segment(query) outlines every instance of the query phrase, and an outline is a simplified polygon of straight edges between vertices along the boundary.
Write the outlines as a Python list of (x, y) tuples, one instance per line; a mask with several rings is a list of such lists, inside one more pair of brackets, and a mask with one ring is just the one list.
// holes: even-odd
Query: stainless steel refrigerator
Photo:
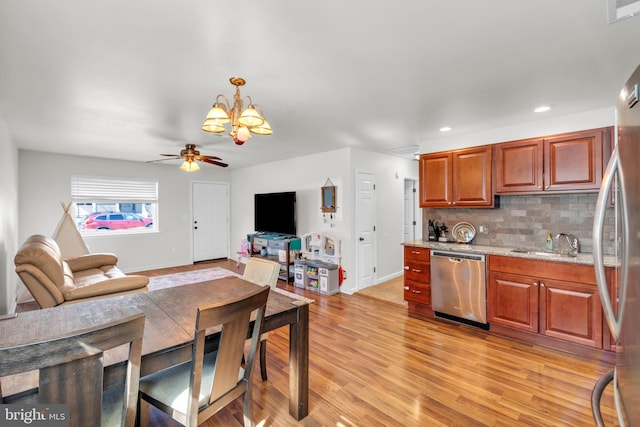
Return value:
[[(640, 197), (640, 101), (640, 67), (638, 67), (621, 90), (616, 106), (616, 144), (604, 176), (596, 207), (593, 231), (593, 252), (599, 292), (608, 326), (616, 343), (617, 350), (615, 367), (596, 383), (592, 396), (592, 405), (596, 425), (603, 425), (599, 410), (600, 397), (607, 384), (612, 380), (615, 405), (620, 426), (640, 426)], [(605, 277), (603, 244), (611, 230), (605, 226), (605, 212), (609, 209), (614, 209), (614, 238), (607, 242), (612, 251), (616, 271), (614, 283), (608, 284)], [(610, 285), (617, 288), (617, 292), (610, 292)], [(617, 295), (611, 300), (610, 293)]]

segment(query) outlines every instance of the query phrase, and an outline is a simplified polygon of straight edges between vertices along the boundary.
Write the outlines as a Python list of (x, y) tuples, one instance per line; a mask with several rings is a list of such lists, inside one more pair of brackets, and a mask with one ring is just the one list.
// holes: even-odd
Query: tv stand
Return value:
[(250, 243), (250, 255), (265, 258), (280, 263), (281, 267), (279, 279), (284, 281), (288, 284), (292, 284), (294, 275), (294, 264), (295, 254), (301, 250), (301, 241), (298, 237), (289, 235), (273, 233), (264, 233), (260, 232), (249, 235), (248, 239)]

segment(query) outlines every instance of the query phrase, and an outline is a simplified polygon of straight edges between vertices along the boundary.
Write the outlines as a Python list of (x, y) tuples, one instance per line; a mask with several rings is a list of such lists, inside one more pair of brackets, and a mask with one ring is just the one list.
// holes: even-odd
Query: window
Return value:
[(157, 194), (158, 182), (151, 180), (134, 180), (117, 178), (82, 176), (71, 176), (71, 193), (73, 205), (73, 213), (79, 230), (86, 234), (139, 233), (157, 230)]
[(636, 15), (640, 14), (640, 0), (607, 0), (608, 22), (611, 24), (619, 21), (625, 19), (633, 17)]

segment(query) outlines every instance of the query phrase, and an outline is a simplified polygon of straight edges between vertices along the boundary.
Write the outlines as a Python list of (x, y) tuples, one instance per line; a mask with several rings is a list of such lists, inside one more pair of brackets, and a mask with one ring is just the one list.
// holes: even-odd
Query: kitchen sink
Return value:
[(517, 253), (529, 254), (537, 256), (554, 257), (577, 257), (577, 254), (565, 251), (556, 250), (548, 251), (530, 248), (516, 248), (511, 251)]

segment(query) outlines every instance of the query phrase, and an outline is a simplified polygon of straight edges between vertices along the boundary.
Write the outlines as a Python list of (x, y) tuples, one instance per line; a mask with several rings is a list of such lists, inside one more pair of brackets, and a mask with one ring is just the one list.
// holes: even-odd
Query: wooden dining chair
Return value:
[[(150, 404), (158, 408), (185, 426), (197, 426), (236, 399), (242, 396), (244, 421), (245, 427), (254, 426), (254, 422), (251, 401), (251, 374), (256, 352), (260, 344), (260, 337), (269, 291), (269, 287), (256, 287), (255, 291), (238, 298), (201, 307), (197, 311), (191, 361), (183, 363), (141, 378), (139, 392), (139, 425), (144, 427), (149, 425)], [(220, 328), (220, 332), (217, 351), (205, 352), (206, 329)], [(245, 342), (250, 329), (251, 315), (256, 312), (247, 359), (243, 364)]]
[[(50, 340), (35, 342), (13, 347), (0, 348), (0, 377), (38, 370), (38, 389), (32, 392), (23, 392), (10, 396), (3, 396), (0, 388), (0, 402), (7, 404), (64, 404), (68, 406), (69, 426), (74, 427), (99, 426), (134, 426), (136, 419), (137, 396), (145, 316), (140, 313)], [(104, 377), (103, 352), (122, 345), (128, 345), (128, 355), (124, 384), (115, 384), (104, 389), (103, 379)]]
[[(265, 286), (267, 285), (272, 288), (276, 288), (280, 270), (280, 264), (276, 262), (261, 258), (255, 257), (250, 257), (247, 262), (243, 274), (243, 279), (250, 281), (257, 284)], [(268, 337), (268, 333), (263, 333), (261, 338), (260, 355), (260, 365), (261, 377), (263, 381), (267, 381), (266, 358), (266, 345)]]

